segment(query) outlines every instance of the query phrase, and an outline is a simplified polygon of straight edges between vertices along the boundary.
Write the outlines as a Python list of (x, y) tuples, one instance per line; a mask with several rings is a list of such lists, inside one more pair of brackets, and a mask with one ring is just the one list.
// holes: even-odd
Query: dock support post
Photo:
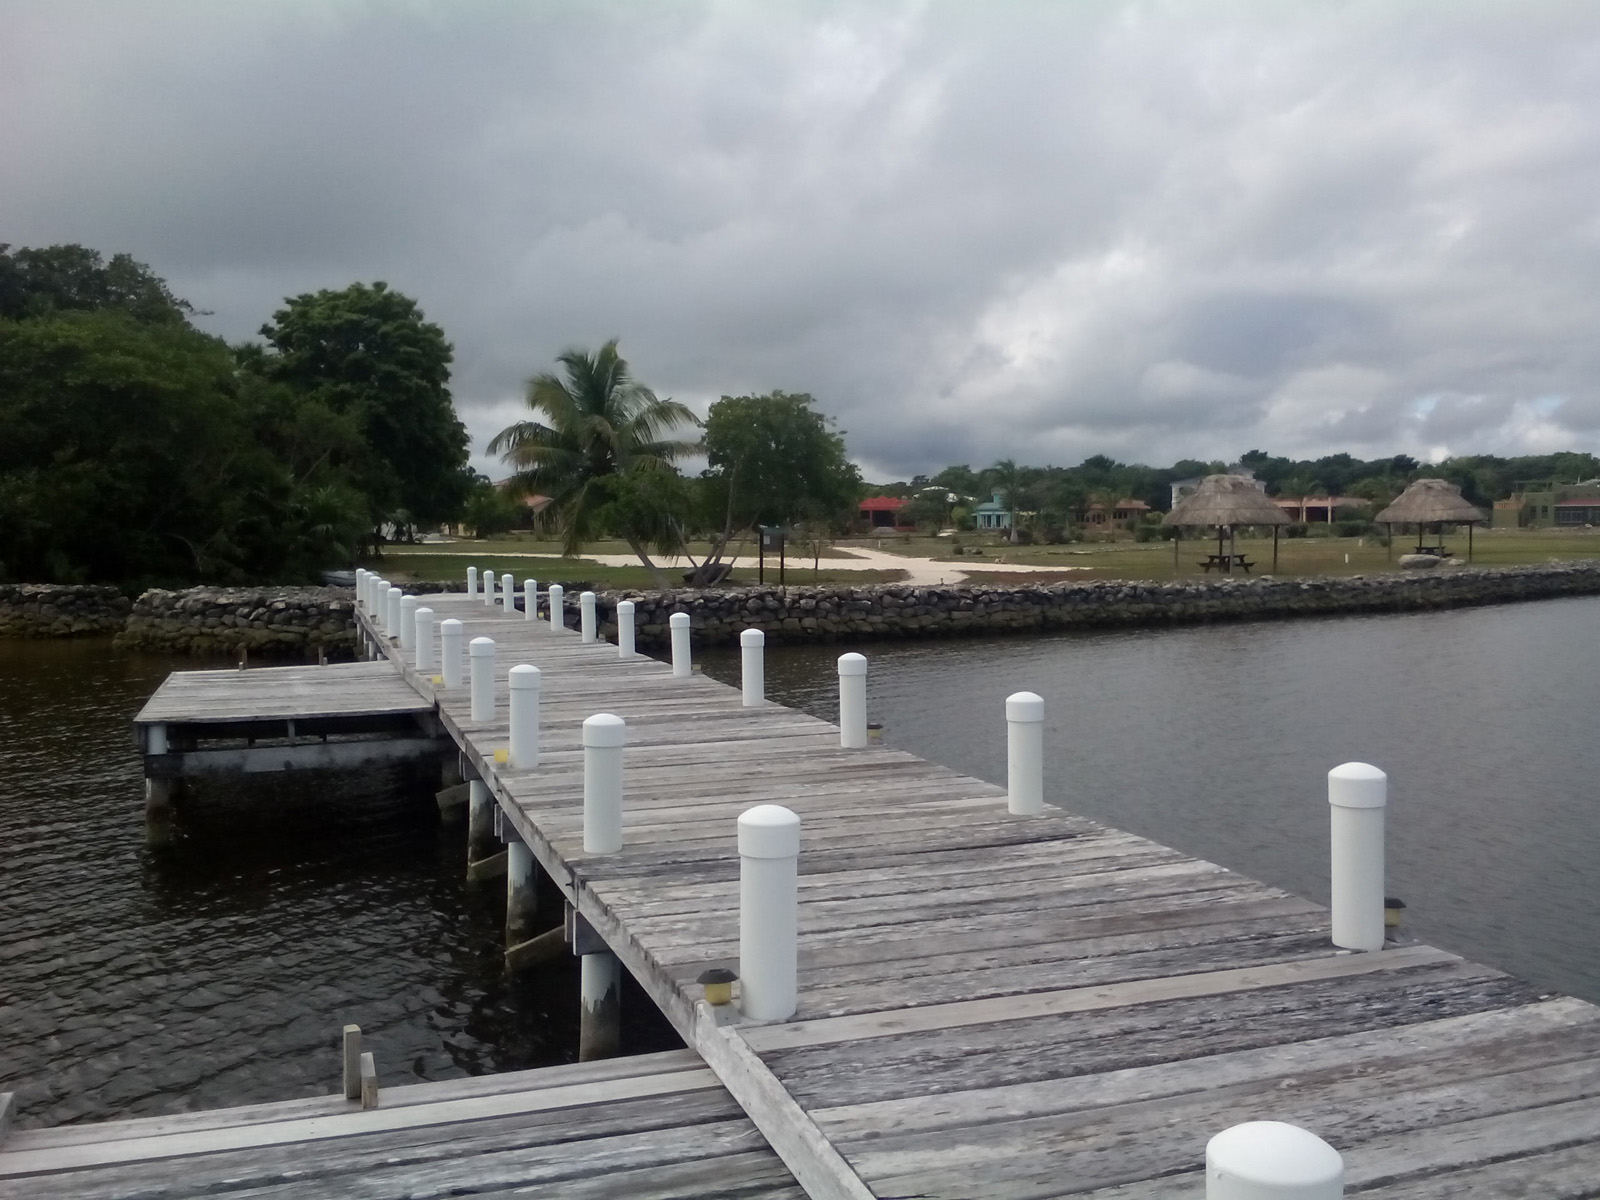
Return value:
[(467, 589), (466, 593), (469, 598), (476, 598), (478, 587), (478, 568), (470, 565), (467, 569)]
[(520, 664), (511, 668), (508, 677), (509, 711), (509, 760), (512, 767), (518, 769), (536, 769), (539, 762), (540, 703), (542, 676), (538, 667), (527, 664)]
[(367, 570), (357, 567), (355, 573), (355, 598), (358, 608), (362, 605), (364, 595)]
[(413, 616), (414, 626), (413, 641), (415, 669), (421, 675), (425, 677), (431, 676), (434, 670), (434, 611), (427, 607), (418, 607)]
[(537, 592), (537, 582), (535, 578), (526, 578), (523, 584), (525, 620), (530, 622), (536, 620)]
[(361, 1105), (364, 1110), (377, 1108), (379, 1104), (379, 1091), (374, 1058), (372, 1052), (363, 1052), (360, 1057), (360, 1097)]
[[(145, 813), (147, 824), (147, 840), (156, 845), (166, 840), (167, 828), (166, 824), (171, 817), (171, 804), (174, 788), (172, 779), (146, 776), (145, 781)], [(169, 751), (168, 733), (166, 724), (152, 724), (145, 728), (145, 750), (147, 755), (166, 755)]]
[(617, 633), (618, 657), (622, 659), (631, 659), (636, 655), (635, 642), (635, 605), (633, 601), (625, 600), (618, 603), (616, 611), (617, 615)]
[(508, 572), (502, 575), (501, 583), (502, 587), (501, 592), (502, 604), (508, 615), (516, 611), (514, 576)]
[(485, 569), (483, 576), (483, 603), (485, 607), (492, 607), (496, 588), (495, 573), (490, 569)]
[(598, 641), (598, 633), (595, 592), (586, 590), (580, 594), (580, 623), (581, 643), (594, 643)]
[(547, 592), (547, 599), (549, 623), (552, 631), (558, 632), (565, 629), (564, 597), (564, 586), (558, 583), (548, 585)]
[(775, 805), (757, 805), (740, 814), (736, 827), (740, 862), (740, 950), (741, 1010), (746, 1017), (758, 1020), (788, 1020), (797, 1008), (797, 860), (800, 843), (800, 818), (789, 809)]
[(487, 783), (480, 780), (471, 780), (469, 785), (468, 836), (468, 866), (494, 857), (500, 851), (494, 832), (494, 800)]
[(507, 898), (505, 941), (507, 947), (518, 946), (534, 935), (534, 921), (537, 910), (537, 885), (534, 860), (531, 851), (518, 837), (507, 844)]
[(1210, 1139), (1206, 1149), (1206, 1200), (1340, 1200), (1344, 1196), (1342, 1159), (1338, 1152), (1317, 1136), (1294, 1125), (1273, 1121), (1255, 1121), (1233, 1126)]
[(419, 607), (419, 602), (415, 596), (403, 595), (400, 601), (399, 628), (400, 644), (402, 651), (414, 650), (416, 636), (415, 615)]
[(1343, 949), (1379, 951), (1384, 947), (1385, 815), (1388, 776), (1383, 771), (1366, 763), (1352, 762), (1333, 768), (1327, 776), (1331, 821), (1331, 930), (1333, 943)]
[(477, 724), (493, 721), (495, 704), (494, 673), (495, 642), (486, 636), (472, 639), (469, 648), (471, 677), (470, 686), (470, 719)]
[(620, 1003), (621, 969), (619, 960), (610, 951), (583, 955), (581, 959), (579, 1061), (591, 1061), (616, 1056), (620, 1046)]
[(747, 708), (763, 707), (764, 703), (764, 632), (758, 629), (744, 629), (740, 635), (742, 678), (742, 705)]
[(586, 854), (608, 854), (620, 851), (622, 844), (623, 758), (626, 739), (626, 725), (623, 718), (607, 713), (599, 713), (586, 718), (582, 727), (582, 742), (584, 750), (584, 775), (583, 846)]
[(838, 657), (840, 708), (840, 743), (842, 748), (865, 748), (868, 744), (866, 690), (867, 659), (862, 654), (851, 652)]
[(356, 1100), (361, 1098), (361, 1028), (355, 1024), (345, 1024), (342, 1031), (342, 1076), (343, 1092), (346, 1099)]
[(398, 638), (400, 631), (401, 601), (403, 596), (402, 589), (391, 585), (387, 592), (387, 601), (384, 619), (384, 633), (387, 638), (392, 639)]
[(672, 613), (669, 620), (672, 666), (672, 676), (679, 678), (688, 678), (692, 673), (691, 646), (691, 618), (689, 613)]
[(441, 654), (441, 670), (443, 685), (447, 688), (457, 688), (461, 686), (463, 673), (462, 664), (462, 643), (464, 627), (462, 622), (451, 617), (440, 624)]
[(1005, 706), (1008, 731), (1008, 811), (1015, 815), (1040, 815), (1043, 811), (1043, 734), (1044, 702), (1038, 694), (1024, 691), (1013, 694), (1007, 698)]

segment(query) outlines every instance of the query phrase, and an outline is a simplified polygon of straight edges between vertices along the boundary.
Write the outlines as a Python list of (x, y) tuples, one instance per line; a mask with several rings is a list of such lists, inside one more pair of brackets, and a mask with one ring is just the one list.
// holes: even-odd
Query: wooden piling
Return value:
[(342, 1048), (343, 1090), (345, 1098), (351, 1100), (361, 1099), (362, 1090), (361, 1067), (362, 1052), (361, 1047), (362, 1034), (358, 1024), (346, 1024), (342, 1031)]

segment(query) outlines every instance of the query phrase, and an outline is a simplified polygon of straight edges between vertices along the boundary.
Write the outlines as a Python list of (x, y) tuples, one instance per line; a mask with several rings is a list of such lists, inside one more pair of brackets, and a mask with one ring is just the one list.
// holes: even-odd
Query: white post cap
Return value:
[(538, 690), (541, 686), (541, 672), (539, 668), (530, 664), (519, 664), (511, 668), (509, 672), (508, 686), (512, 690)]
[(762, 859), (794, 858), (799, 854), (801, 821), (798, 815), (783, 806), (767, 804), (755, 806), (740, 814), (737, 821), (738, 850), (741, 856)]
[(1024, 691), (1010, 695), (1005, 702), (1006, 718), (1008, 722), (1026, 722), (1033, 723), (1042, 722), (1044, 718), (1044, 701), (1038, 694)]
[(1386, 806), (1387, 774), (1375, 766), (1359, 762), (1349, 762), (1334, 768), (1328, 773), (1330, 805), (1346, 808), (1382, 808)]
[(593, 602), (597, 596), (595, 592), (586, 590), (580, 594), (580, 602)]
[(851, 652), (838, 657), (837, 668), (839, 676), (863, 676), (867, 674), (867, 658), (860, 653)]
[(1207, 1193), (1235, 1200), (1336, 1200), (1343, 1195), (1343, 1162), (1338, 1152), (1314, 1134), (1288, 1123), (1273, 1121), (1253, 1121), (1234, 1126), (1210, 1138), (1206, 1151)]
[(669, 618), (669, 624), (671, 628), (688, 628), (691, 622), (691, 616), (687, 613), (680, 612), (672, 614)]
[(623, 718), (610, 713), (597, 713), (585, 719), (582, 726), (582, 744), (586, 747), (606, 748), (624, 746), (626, 741), (626, 726)]
[(431, 608), (424, 606), (419, 606), (415, 611), (414, 618), (431, 620), (434, 616), (434, 612)]
[(442, 634), (459, 634), (463, 628), (463, 624), (460, 620), (453, 618), (448, 618), (440, 623), (440, 629)]
[(765, 635), (763, 631), (758, 629), (744, 629), (740, 635), (740, 642), (742, 647), (759, 647), (764, 646)]
[(476, 637), (469, 644), (469, 654), (474, 657), (493, 655), (496, 643), (488, 637)]
[(617, 608), (618, 615), (623, 614), (632, 615), (635, 610), (635, 605), (633, 601), (629, 600), (623, 600), (618, 603)]

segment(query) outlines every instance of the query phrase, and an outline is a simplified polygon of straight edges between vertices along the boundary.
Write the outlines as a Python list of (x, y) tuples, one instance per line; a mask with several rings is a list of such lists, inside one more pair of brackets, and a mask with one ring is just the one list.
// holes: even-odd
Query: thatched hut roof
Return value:
[(1482, 512), (1463, 498), (1457, 486), (1443, 479), (1419, 479), (1411, 484), (1395, 501), (1373, 517), (1374, 522), (1392, 524), (1481, 523), (1485, 519)]
[(1206, 526), (1284, 525), (1290, 523), (1290, 518), (1248, 478), (1238, 475), (1219, 474), (1206, 476), (1194, 492), (1180, 500), (1163, 520), (1163, 525)]

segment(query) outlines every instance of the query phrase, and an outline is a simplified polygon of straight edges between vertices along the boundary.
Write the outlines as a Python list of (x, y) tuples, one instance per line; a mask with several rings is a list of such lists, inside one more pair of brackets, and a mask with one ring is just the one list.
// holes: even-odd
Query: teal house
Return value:
[(990, 500), (977, 505), (971, 510), (977, 531), (1008, 531), (1011, 527), (1011, 508), (1002, 502), (1002, 493), (996, 490)]

